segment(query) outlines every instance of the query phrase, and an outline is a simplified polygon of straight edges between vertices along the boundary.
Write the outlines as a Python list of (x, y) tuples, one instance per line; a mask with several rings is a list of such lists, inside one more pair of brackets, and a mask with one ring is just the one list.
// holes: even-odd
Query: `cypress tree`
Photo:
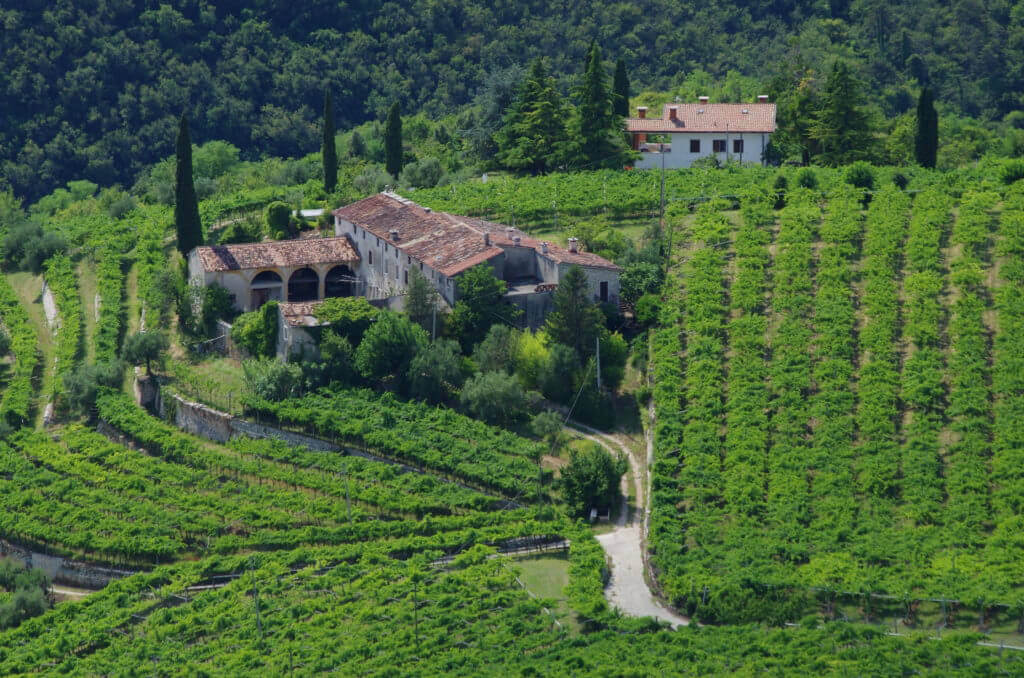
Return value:
[(620, 58), (617, 62), (613, 80), (613, 86), (614, 98), (613, 102), (615, 114), (620, 117), (629, 117), (629, 95), (630, 85), (624, 60)]
[(325, 91), (323, 114), (323, 128), (322, 161), (325, 192), (329, 193), (333, 192), (337, 185), (337, 178), (338, 162), (335, 138), (335, 131), (332, 102), (330, 91)]
[(182, 113), (176, 145), (176, 165), (175, 210), (174, 210), (178, 250), (186, 256), (192, 249), (202, 244), (202, 229), (193, 178), (192, 153), (187, 117)]
[(395, 101), (390, 108), (387, 116), (384, 137), (386, 170), (393, 178), (397, 179), (402, 169), (402, 126), (399, 103)]
[(868, 157), (872, 141), (869, 120), (861, 104), (861, 92), (859, 84), (844, 62), (837, 60), (825, 84), (822, 94), (820, 107), (817, 111), (810, 130), (810, 136), (821, 144), (821, 158), (828, 164), (841, 165)]
[(926, 87), (922, 91), (919, 98), (917, 110), (917, 120), (915, 142), (915, 150), (917, 162), (924, 168), (934, 168), (936, 164), (938, 139), (938, 117), (934, 105), (934, 99), (931, 89)]

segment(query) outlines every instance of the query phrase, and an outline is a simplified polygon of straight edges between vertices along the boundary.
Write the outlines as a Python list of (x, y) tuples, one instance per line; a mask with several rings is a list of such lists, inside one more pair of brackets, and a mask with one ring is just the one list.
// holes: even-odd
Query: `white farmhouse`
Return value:
[(647, 107), (639, 107), (637, 117), (627, 119), (626, 124), (633, 148), (642, 154), (633, 166), (638, 169), (673, 169), (690, 167), (697, 159), (715, 155), (721, 163), (731, 159), (741, 162), (763, 164), (763, 157), (772, 133), (776, 131), (776, 104), (769, 103), (767, 95), (760, 95), (756, 103), (710, 103), (708, 97), (700, 97), (698, 103), (669, 103), (664, 105), (660, 118), (647, 117)]
[(454, 305), (459, 296), (458, 277), (477, 264), (487, 263), (508, 286), (507, 300), (523, 309), (522, 321), (525, 326), (538, 327), (551, 307), (551, 293), (571, 266), (578, 265), (586, 274), (592, 299), (596, 302), (619, 304), (619, 267), (597, 255), (581, 251), (575, 238), (570, 239), (568, 248), (532, 238), (511, 227), (479, 219), (434, 211), (391, 192), (384, 192), (334, 210), (336, 236), (350, 237), (359, 255), (356, 276), (369, 299), (402, 296), (408, 283), (410, 269), (416, 268), (430, 281), (447, 304)]

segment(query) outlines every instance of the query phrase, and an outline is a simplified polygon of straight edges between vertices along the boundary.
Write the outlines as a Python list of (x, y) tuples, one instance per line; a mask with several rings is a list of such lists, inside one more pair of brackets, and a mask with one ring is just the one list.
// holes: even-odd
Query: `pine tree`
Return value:
[(915, 142), (915, 150), (917, 162), (924, 168), (934, 168), (936, 164), (938, 140), (938, 116), (934, 106), (934, 99), (931, 89), (926, 87), (922, 90), (917, 107), (917, 120)]
[(335, 131), (332, 101), (330, 91), (325, 91), (323, 114), (323, 130), (322, 157), (324, 188), (327, 193), (333, 192), (337, 185), (338, 158), (335, 137)]
[(180, 120), (176, 146), (176, 176), (174, 213), (177, 236), (177, 247), (184, 256), (203, 242), (202, 229), (193, 178), (192, 151), (187, 118), (183, 113)]
[(607, 75), (602, 63), (600, 48), (593, 42), (589, 51), (582, 85), (579, 91), (580, 102), (576, 122), (576, 139), (580, 146), (580, 162), (589, 169), (621, 166), (624, 160), (618, 156), (625, 148), (624, 136), (621, 132), (621, 122), (613, 113), (612, 96), (607, 87)]
[(613, 80), (613, 86), (614, 98), (613, 102), (615, 115), (622, 117), (629, 117), (629, 96), (630, 84), (624, 60), (620, 58), (617, 62)]
[(387, 116), (384, 137), (386, 170), (393, 178), (397, 179), (401, 172), (403, 163), (403, 152), (402, 125), (399, 102), (395, 101), (390, 108)]
[(545, 332), (552, 341), (573, 348), (581, 362), (595, 352), (595, 341), (603, 329), (604, 315), (600, 308), (589, 298), (587, 276), (581, 267), (575, 265), (570, 267), (559, 283), (553, 295), (553, 310), (548, 314), (545, 325)]
[(844, 62), (837, 60), (827, 80), (821, 96), (820, 103), (809, 133), (821, 145), (821, 158), (826, 164), (843, 165), (870, 156), (871, 134), (868, 117), (862, 108), (860, 86)]
[(531, 65), (530, 70), (520, 87), (519, 94), (506, 114), (502, 127), (495, 136), (499, 149), (497, 156), (500, 162), (511, 169), (522, 170), (535, 174), (551, 171), (563, 160), (568, 137), (565, 124), (566, 108), (557, 90), (555, 81), (546, 71), (542, 59), (538, 58)]

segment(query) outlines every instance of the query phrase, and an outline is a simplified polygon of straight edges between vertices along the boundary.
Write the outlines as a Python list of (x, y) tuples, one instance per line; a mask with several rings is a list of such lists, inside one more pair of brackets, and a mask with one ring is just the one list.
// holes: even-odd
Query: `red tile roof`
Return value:
[(208, 272), (214, 272), (327, 263), (340, 263), (351, 264), (359, 261), (359, 256), (348, 237), (316, 238), (268, 242), (197, 247), (195, 251), (204, 270)]
[(285, 321), (289, 326), (298, 327), (315, 327), (321, 324), (315, 315), (315, 310), (324, 302), (323, 301), (298, 302), (278, 302), (278, 307)]
[[(501, 254), (504, 247), (515, 246), (513, 240), (508, 237), (506, 225), (431, 210), (393, 193), (380, 193), (335, 210), (333, 214), (362, 228), (394, 246), (403, 253), (450, 277)], [(591, 253), (571, 253), (561, 247), (549, 245), (547, 254), (541, 253), (541, 241), (528, 237), (519, 231), (514, 231), (513, 236), (520, 236), (520, 246), (529, 247), (556, 262), (576, 263), (582, 266), (619, 270), (616, 265)], [(490, 245), (485, 240), (484, 233), (490, 234)]]
[[(628, 132), (656, 133), (714, 132), (745, 133), (773, 133), (776, 129), (776, 103), (740, 103), (736, 104), (718, 103), (669, 103), (664, 105), (661, 118), (627, 118), (627, 128)], [(674, 106), (677, 110), (677, 120), (670, 120), (669, 108)]]

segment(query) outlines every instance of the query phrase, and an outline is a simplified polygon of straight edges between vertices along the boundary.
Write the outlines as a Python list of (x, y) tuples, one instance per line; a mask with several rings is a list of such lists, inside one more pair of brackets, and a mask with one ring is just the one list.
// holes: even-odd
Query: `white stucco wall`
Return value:
[[(709, 132), (676, 133), (667, 134), (671, 144), (671, 150), (664, 154), (665, 169), (687, 168), (700, 158), (714, 155), (724, 164), (729, 158), (745, 163), (761, 164), (763, 152), (770, 139), (771, 133), (728, 133), (724, 132)], [(644, 152), (633, 166), (637, 169), (660, 169), (662, 165), (662, 153)], [(713, 153), (713, 140), (726, 140), (727, 153)], [(744, 150), (742, 154), (733, 153), (733, 142), (741, 138), (744, 142)], [(690, 153), (690, 140), (700, 140), (700, 153)], [(655, 135), (648, 134), (648, 138)]]

